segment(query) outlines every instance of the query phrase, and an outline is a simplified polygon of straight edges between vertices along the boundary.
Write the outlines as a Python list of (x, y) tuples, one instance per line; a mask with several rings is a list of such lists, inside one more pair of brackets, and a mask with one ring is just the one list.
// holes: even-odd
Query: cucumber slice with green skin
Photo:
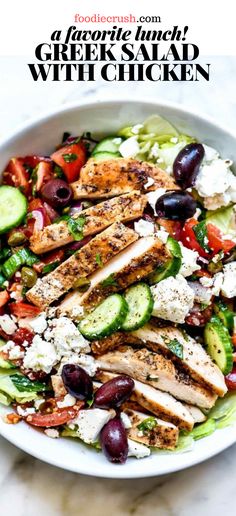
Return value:
[(25, 196), (21, 193), (19, 189), (11, 186), (0, 186), (0, 235), (19, 225), (22, 221), (26, 215), (27, 211), (27, 200)]
[(234, 316), (235, 316), (234, 312), (230, 310), (226, 304), (221, 301), (218, 301), (220, 302), (214, 304), (213, 308), (215, 313), (226, 327), (229, 331), (233, 330), (234, 326)]
[(204, 339), (207, 346), (207, 351), (213, 360), (220, 369), (225, 376), (230, 373), (233, 367), (233, 351), (231, 339), (230, 335), (227, 328), (223, 325), (221, 321), (217, 316), (213, 316), (210, 321), (206, 324), (204, 332)]
[(123, 140), (121, 137), (117, 136), (111, 136), (106, 138), (105, 138), (98, 143), (94, 148), (92, 152), (92, 156), (96, 155), (97, 153), (104, 152), (115, 153), (119, 152), (119, 148)]
[(129, 310), (125, 320), (122, 325), (122, 329), (126, 331), (132, 331), (137, 329), (143, 326), (147, 323), (151, 316), (153, 309), (154, 302), (152, 294), (150, 288), (147, 284), (143, 283), (138, 284), (134, 285), (127, 289), (124, 294), (125, 299), (128, 305)]
[(109, 160), (121, 157), (121, 154), (118, 152), (108, 152), (104, 151), (102, 152), (98, 152), (92, 156), (96, 161), (102, 161)]
[(106, 299), (97, 306), (94, 311), (89, 314), (80, 323), (78, 327), (82, 335), (89, 340), (93, 340), (108, 336), (119, 329), (122, 325), (125, 319), (128, 312), (128, 306), (126, 301), (124, 297), (119, 294), (113, 294)]
[(170, 275), (175, 277), (178, 273), (181, 267), (182, 261), (182, 254), (181, 249), (179, 244), (176, 240), (169, 236), (167, 241), (166, 246), (173, 257), (163, 265), (159, 267), (156, 271), (149, 276), (149, 284), (155, 284), (159, 282), (164, 279), (168, 278)]

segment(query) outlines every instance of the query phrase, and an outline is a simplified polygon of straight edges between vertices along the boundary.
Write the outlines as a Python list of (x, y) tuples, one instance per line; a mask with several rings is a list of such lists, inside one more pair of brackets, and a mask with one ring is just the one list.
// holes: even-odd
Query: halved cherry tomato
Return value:
[(217, 253), (222, 250), (225, 252), (229, 252), (232, 248), (236, 246), (236, 243), (229, 239), (224, 239), (223, 236), (224, 236), (220, 230), (214, 225), (210, 223), (207, 223), (207, 234), (209, 246), (213, 251), (215, 253)]
[(29, 317), (36, 317), (41, 312), (40, 308), (30, 304), (22, 302), (15, 302), (17, 303), (12, 303), (9, 305), (11, 313), (16, 316), (20, 318)]
[(226, 376), (225, 377), (225, 381), (226, 385), (229, 390), (236, 390), (236, 367), (234, 367), (232, 371)]
[(42, 414), (38, 413), (29, 415), (26, 417), (26, 421), (31, 425), (39, 427), (52, 427), (66, 424), (69, 421), (75, 418), (82, 406), (85, 406), (83, 401), (79, 402), (78, 400), (77, 404), (72, 407), (61, 409), (56, 409), (58, 410), (49, 414)]
[(12, 339), (16, 344), (21, 345), (22, 345), (24, 341), (26, 341), (30, 344), (31, 344), (34, 336), (34, 333), (27, 328), (23, 328), (25, 327), (21, 328), (18, 328), (12, 337)]
[(210, 258), (210, 254), (205, 251), (200, 245), (197, 240), (195, 234), (192, 228), (198, 224), (198, 222), (196, 219), (192, 218), (188, 220), (187, 220), (181, 232), (180, 239), (184, 246), (190, 249), (197, 251), (199, 255), (205, 258)]
[(6, 170), (3, 175), (3, 183), (11, 185), (16, 187), (20, 187), (25, 195), (28, 195), (31, 191), (31, 186), (29, 182), (29, 174), (25, 168), (23, 164), (22, 158), (12, 158), (9, 162), (7, 166)]
[(86, 149), (83, 143), (79, 142), (80, 143), (73, 143), (69, 145), (64, 146), (52, 154), (51, 158), (57, 165), (61, 167), (69, 183), (75, 181), (79, 178), (79, 174), (82, 167), (86, 161)]
[(35, 187), (36, 191), (39, 192), (43, 185), (48, 181), (54, 177), (52, 168), (52, 164), (49, 162), (42, 161), (38, 164), (37, 173), (37, 179)]
[(9, 301), (10, 297), (9, 293), (5, 290), (5, 291), (0, 292), (0, 307), (2, 307)]
[(32, 168), (34, 168), (41, 162), (46, 162), (51, 163), (51, 159), (49, 157), (45, 157), (36, 155), (28, 155), (21, 158), (21, 159), (24, 164)]

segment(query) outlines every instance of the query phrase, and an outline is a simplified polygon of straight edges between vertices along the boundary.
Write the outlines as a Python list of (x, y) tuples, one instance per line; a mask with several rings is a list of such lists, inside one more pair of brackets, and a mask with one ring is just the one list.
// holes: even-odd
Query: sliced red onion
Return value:
[(211, 288), (207, 287), (205, 287), (202, 285), (197, 281), (188, 281), (188, 284), (190, 288), (194, 291), (195, 299), (196, 302), (200, 303), (204, 303), (208, 304), (210, 301), (212, 297), (212, 293)]
[(92, 236), (87, 236), (82, 239), (83, 240), (73, 242), (73, 243), (67, 245), (66, 247), (66, 251), (76, 251), (78, 250), (85, 245), (91, 240)]
[(81, 201), (77, 201), (73, 203), (69, 211), (69, 215), (71, 215), (71, 216), (79, 213), (83, 210), (83, 206)]
[(45, 225), (45, 214), (43, 208), (39, 208), (32, 211), (32, 216), (35, 220), (34, 229), (34, 231), (39, 231), (43, 229)]
[(59, 217), (59, 216), (58, 212), (51, 207), (47, 202), (44, 202), (43, 204), (48, 216), (49, 216), (49, 217), (52, 223), (53, 222)]

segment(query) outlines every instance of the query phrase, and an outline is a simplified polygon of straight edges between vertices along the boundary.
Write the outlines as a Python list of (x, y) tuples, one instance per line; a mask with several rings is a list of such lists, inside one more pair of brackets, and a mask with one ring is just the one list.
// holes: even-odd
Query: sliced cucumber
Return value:
[(229, 330), (233, 330), (234, 324), (234, 318), (235, 314), (234, 313), (226, 304), (221, 301), (218, 301), (220, 302), (214, 304), (213, 308), (215, 313), (219, 318), (222, 322), (225, 327)]
[(226, 375), (231, 372), (233, 365), (233, 350), (230, 335), (226, 327), (222, 323), (220, 319), (216, 316), (213, 316), (210, 321), (206, 324), (204, 332), (204, 336), (205, 342), (207, 346), (207, 351), (213, 360), (217, 365), (220, 369), (224, 375)]
[(154, 302), (150, 288), (147, 284), (143, 283), (139, 283), (128, 288), (124, 294), (129, 310), (127, 315), (122, 325), (122, 329), (126, 331), (132, 331), (137, 329), (143, 326), (150, 318), (152, 313)]
[(8, 231), (12, 228), (18, 226), (22, 221), (26, 215), (27, 211), (27, 200), (25, 196), (21, 193), (19, 189), (11, 186), (0, 186), (0, 235)]
[(168, 261), (153, 272), (149, 277), (149, 284), (155, 284), (159, 282), (164, 279), (168, 278), (170, 276), (176, 276), (181, 268), (182, 260), (182, 254), (180, 246), (178, 242), (173, 238), (169, 236), (167, 241), (166, 246), (172, 256)]
[(98, 143), (94, 148), (92, 152), (92, 156), (96, 155), (98, 153), (102, 152), (115, 153), (119, 152), (119, 148), (123, 140), (121, 137), (117, 136), (111, 136), (106, 138), (105, 138)]
[(99, 339), (103, 337), (108, 336), (119, 329), (122, 325), (125, 319), (128, 312), (128, 306), (125, 298), (118, 294), (113, 294), (106, 299), (97, 306), (93, 312), (92, 312), (86, 317), (81, 321), (78, 327), (83, 336), (89, 340)]
[(120, 153), (118, 152), (109, 152), (105, 151), (101, 152), (98, 152), (92, 156), (97, 161), (104, 161), (113, 159), (121, 157)]

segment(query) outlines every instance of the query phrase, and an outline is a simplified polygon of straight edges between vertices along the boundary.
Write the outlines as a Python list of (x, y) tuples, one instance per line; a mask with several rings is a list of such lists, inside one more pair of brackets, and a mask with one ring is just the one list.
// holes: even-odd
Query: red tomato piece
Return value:
[(232, 371), (225, 377), (225, 381), (226, 385), (229, 390), (236, 390), (236, 367), (234, 367)]
[(69, 421), (75, 418), (82, 406), (84, 406), (84, 402), (77, 402), (77, 404), (72, 407), (61, 409), (56, 409), (58, 410), (49, 414), (42, 414), (38, 413), (30, 415), (26, 417), (26, 421), (31, 425), (39, 427), (53, 427), (66, 424)]
[(193, 228), (195, 226), (199, 223), (196, 219), (192, 218), (187, 221), (184, 226), (181, 233), (180, 238), (180, 239), (184, 246), (190, 249), (194, 250), (198, 252), (200, 256), (209, 259), (210, 257), (209, 253), (205, 253), (207, 252), (201, 247), (196, 238)]
[(157, 218), (157, 223), (161, 226), (174, 238), (178, 240), (179, 240), (182, 230), (183, 225), (182, 223), (178, 221), (174, 221), (161, 218)]
[(21, 159), (24, 164), (32, 168), (34, 168), (41, 162), (46, 162), (51, 163), (51, 159), (50, 158), (36, 155), (29, 155), (22, 158)]
[(214, 225), (210, 223), (207, 223), (207, 234), (209, 245), (209, 247), (214, 251), (212, 252), (217, 253), (222, 250), (225, 252), (229, 252), (236, 245), (235, 242), (234, 242), (229, 239), (224, 239), (222, 233), (219, 228), (218, 228)]
[(12, 337), (12, 340), (18, 345), (22, 345), (24, 341), (26, 341), (30, 344), (31, 344), (34, 336), (34, 333), (28, 329), (26, 328), (18, 328), (17, 330)]
[(5, 290), (1, 292), (0, 293), (0, 307), (2, 307), (9, 301), (10, 297), (9, 293)]
[(73, 143), (69, 145), (64, 146), (56, 151), (51, 155), (51, 159), (59, 166), (61, 167), (69, 183), (76, 181), (79, 177), (80, 171), (82, 167), (86, 161), (86, 149), (83, 143), (79, 142), (80, 143)]
[(206, 324), (210, 319), (212, 315), (212, 311), (213, 311), (212, 305), (210, 305), (203, 310), (200, 310), (200, 309), (199, 305), (195, 304), (188, 314), (185, 319), (186, 324), (190, 325), (191, 326), (201, 327), (206, 325)]
[(7, 166), (6, 170), (3, 175), (3, 181), (5, 184), (9, 184), (16, 187), (20, 187), (25, 195), (28, 195), (31, 191), (31, 186), (29, 182), (29, 174), (26, 170), (23, 164), (22, 158), (12, 158), (9, 162)]
[(19, 318), (30, 317), (36, 317), (41, 312), (40, 308), (30, 304), (22, 302), (15, 302), (17, 303), (12, 303), (9, 305), (11, 313), (17, 317)]
[(233, 334), (232, 337), (232, 343), (235, 348), (236, 346), (236, 334)]
[(49, 162), (42, 161), (38, 164), (37, 173), (37, 179), (35, 187), (37, 192), (40, 191), (40, 190), (45, 183), (54, 177), (52, 168), (52, 164)]

